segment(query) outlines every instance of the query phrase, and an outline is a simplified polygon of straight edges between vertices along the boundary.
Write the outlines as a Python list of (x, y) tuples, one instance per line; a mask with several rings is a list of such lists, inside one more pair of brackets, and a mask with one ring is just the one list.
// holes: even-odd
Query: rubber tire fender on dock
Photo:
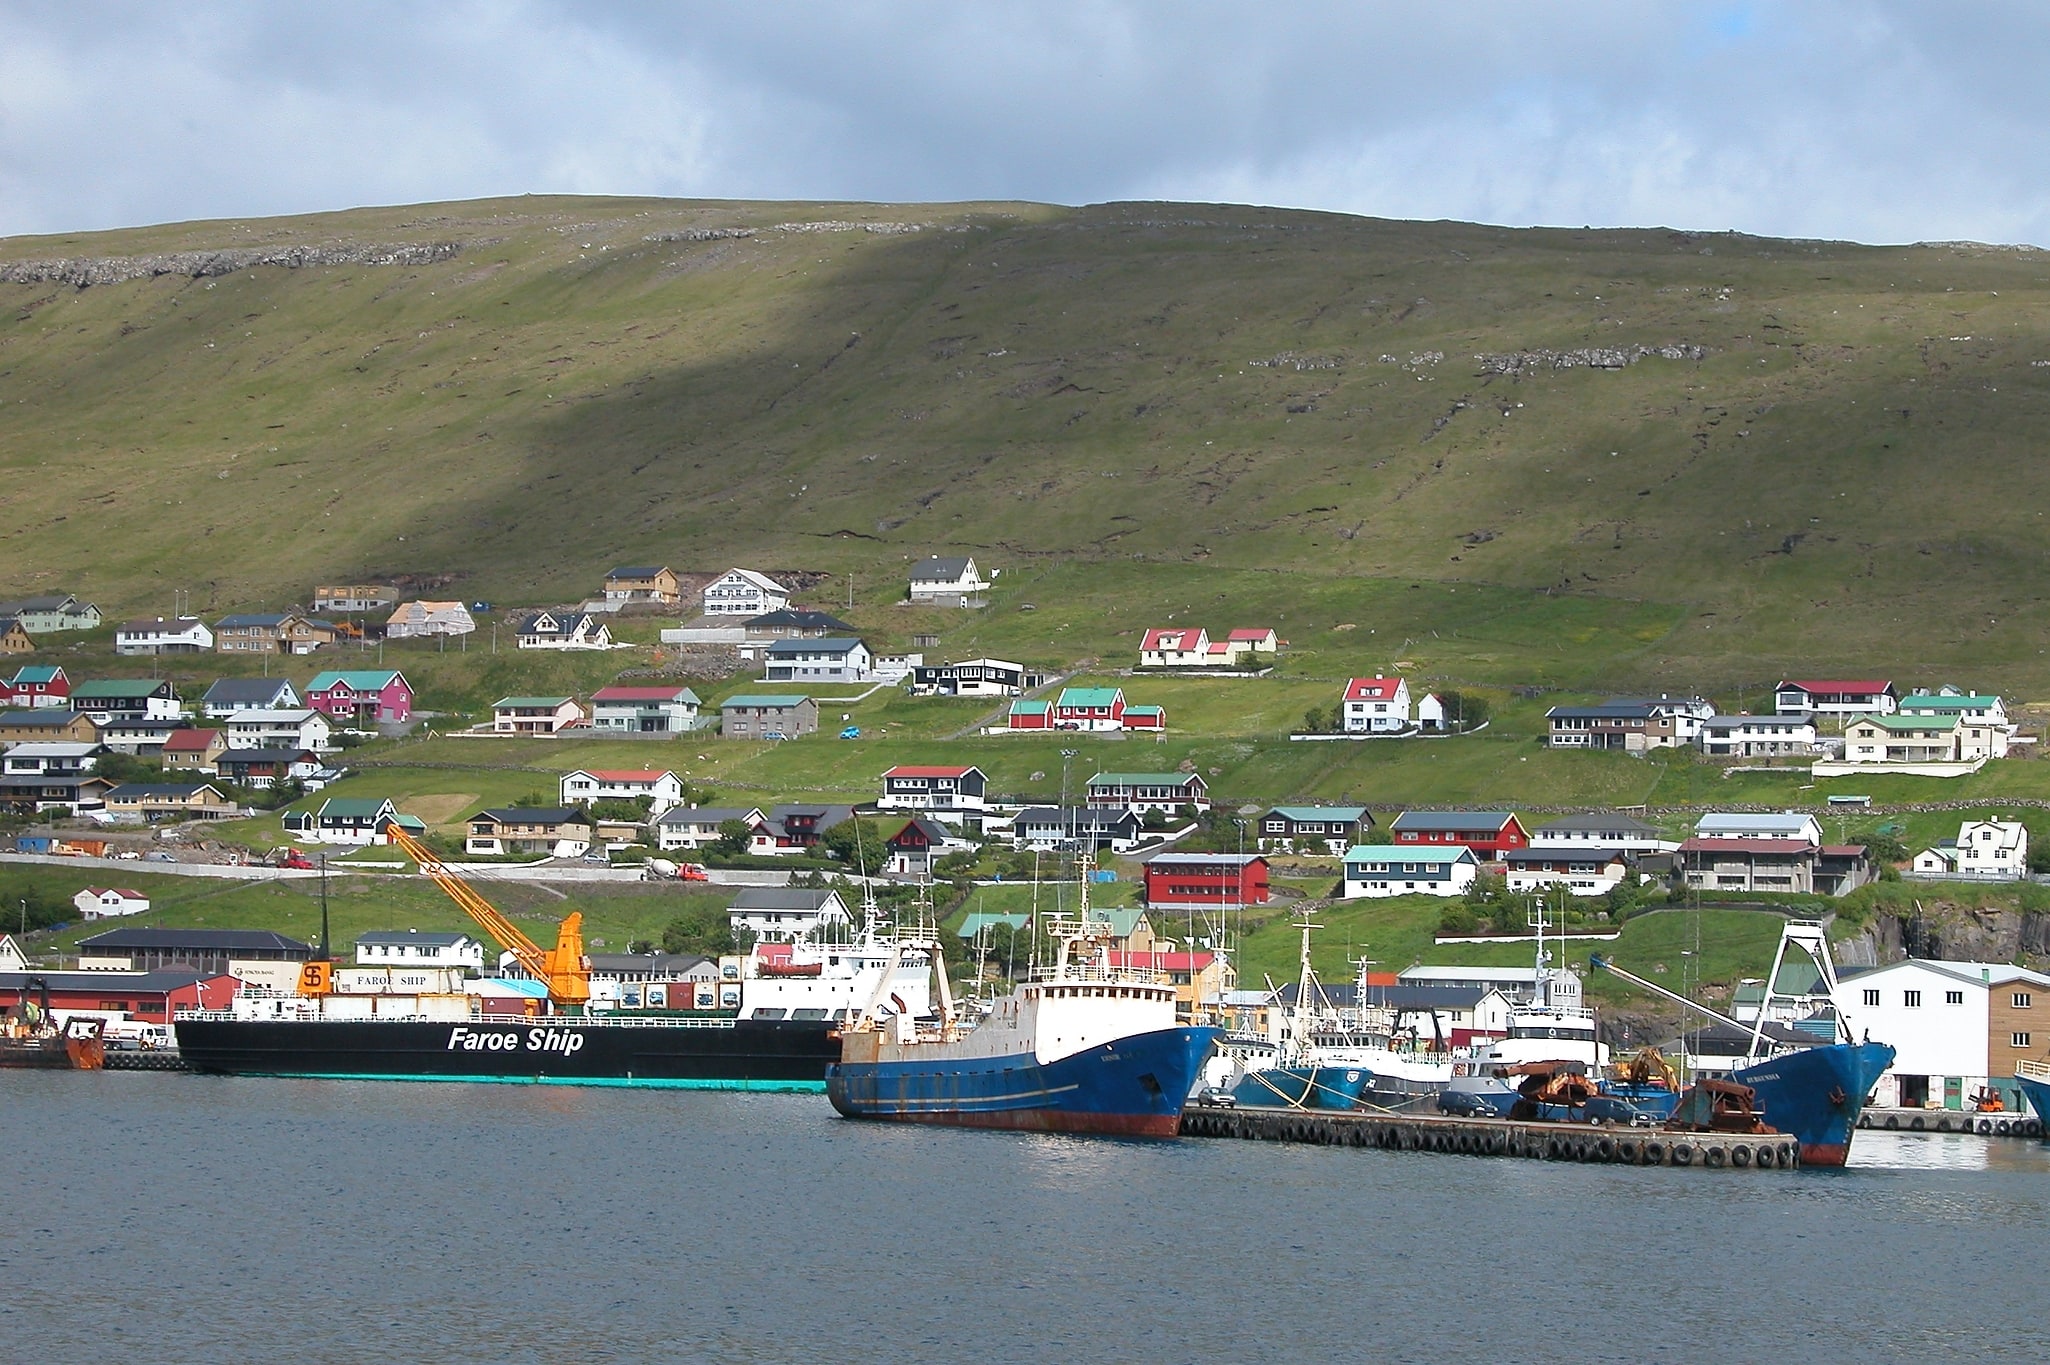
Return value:
[[(1945, 1116), (1939, 1116), (1936, 1121), (1936, 1131), (1943, 1133), (1948, 1133), (1952, 1130), (1949, 1118)], [(1970, 1121), (1966, 1121), (1967, 1127)]]
[(1745, 1169), (1751, 1166), (1753, 1157), (1752, 1148), (1739, 1144), (1732, 1149), (1729, 1154), (1730, 1165), (1738, 1169)]
[(1761, 1145), (1756, 1151), (1756, 1163), (1759, 1170), (1771, 1169), (1775, 1163), (1775, 1149), (1770, 1145)]
[(1616, 1145), (1613, 1139), (1605, 1135), (1596, 1140), (1594, 1147), (1596, 1158), (1605, 1162), (1614, 1160), (1616, 1155)]
[(2042, 1137), (2043, 1129), (2041, 1122), (2035, 1119), (2028, 1119), (2023, 1126), (2024, 1135), (2031, 1137)]
[(1997, 1133), (2003, 1135), (2010, 1135), (2012, 1130), (2011, 1121), (2007, 1120), (1996, 1120), (1995, 1127)]
[(1888, 1115), (1884, 1121), (1884, 1126), (1887, 1131), (1897, 1131), (1899, 1128), (1899, 1120), (1897, 1115)]
[(1704, 1165), (1710, 1168), (1720, 1168), (1725, 1165), (1729, 1155), (1724, 1147), (1717, 1145), (1713, 1145), (1705, 1148), (1703, 1155)]
[(1615, 1153), (1618, 1160), (1628, 1164), (1636, 1164), (1640, 1159), (1640, 1148), (1638, 1142), (1633, 1139), (1626, 1138), (1617, 1141), (1615, 1145)]
[(1917, 1132), (1926, 1131), (1926, 1121), (1922, 1116), (1916, 1115), (1910, 1121), (1910, 1129)]
[(1983, 1119), (1978, 1120), (1977, 1129), (1980, 1134), (1984, 1135), (1991, 1134), (1993, 1130), (1993, 1121), (1989, 1119)]
[(1683, 1142), (1673, 1144), (1672, 1153), (1672, 1161), (1675, 1166), (1691, 1166), (1693, 1158), (1693, 1150), (1690, 1144)]
[(1656, 1140), (1647, 1140), (1644, 1146), (1644, 1159), (1649, 1164), (1660, 1165), (1664, 1164), (1667, 1154), (1664, 1144)]

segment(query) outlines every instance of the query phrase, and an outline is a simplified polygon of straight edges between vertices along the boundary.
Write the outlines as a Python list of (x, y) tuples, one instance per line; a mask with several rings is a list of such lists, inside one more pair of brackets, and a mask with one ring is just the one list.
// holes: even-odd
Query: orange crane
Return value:
[(532, 976), (547, 983), (550, 999), (557, 1006), (583, 1007), (590, 1000), (590, 979), (581, 929), (581, 913), (573, 911), (559, 922), (555, 948), (544, 950), (463, 879), (448, 868), (432, 850), (397, 825), (386, 826), (391, 841), (417, 862), (420, 872), (432, 880), (521, 963)]

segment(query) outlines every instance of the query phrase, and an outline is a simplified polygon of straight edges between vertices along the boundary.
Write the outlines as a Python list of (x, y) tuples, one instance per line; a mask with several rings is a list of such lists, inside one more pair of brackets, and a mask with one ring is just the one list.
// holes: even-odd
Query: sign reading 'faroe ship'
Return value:
[[(522, 1035), (520, 1030), (479, 1030), (457, 1025), (451, 1031), (445, 1050), (510, 1052), (522, 1049)], [(582, 1033), (532, 1027), (524, 1032), (524, 1050), (537, 1052), (546, 1051), (572, 1055), (582, 1049), (586, 1040)]]

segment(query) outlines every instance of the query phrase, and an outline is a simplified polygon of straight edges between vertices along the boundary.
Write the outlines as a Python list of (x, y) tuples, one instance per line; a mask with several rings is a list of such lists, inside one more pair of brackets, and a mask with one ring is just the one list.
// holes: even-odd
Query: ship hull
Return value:
[(2012, 1079), (2022, 1092), (2046, 1134), (2050, 1134), (2050, 1083), (2038, 1078), (2017, 1074)]
[(221, 1074), (360, 1079), (461, 1081), (821, 1091), (827, 1066), (838, 1058), (840, 1046), (834, 1025), (810, 1021), (706, 1020), (666, 1026), (649, 1022), (566, 1018), (444, 1022), (352, 1020), (178, 1020), (176, 1027), (180, 1053), (190, 1070)]
[(1239, 1105), (1298, 1108), (1349, 1112), (1356, 1107), (1362, 1092), (1371, 1079), (1371, 1073), (1356, 1067), (1299, 1066), (1270, 1068), (1249, 1073), (1234, 1086), (1233, 1096)]
[(1178, 1135), (1182, 1108), (1218, 1032), (1213, 1028), (1183, 1026), (1127, 1036), (1045, 1064), (1028, 1052), (991, 1057), (944, 1055), (946, 1044), (933, 1044), (934, 1056), (899, 1060), (838, 1063), (828, 1069), (826, 1091), (835, 1108), (846, 1117), (967, 1127), (1166, 1138)]
[(1785, 1054), (1731, 1072), (1731, 1079), (1752, 1089), (1766, 1125), (1796, 1138), (1800, 1145), (1800, 1160), (1804, 1166), (1843, 1167), (1859, 1116), (1874, 1084), (1895, 1059), (1895, 1049), (1880, 1043), (1822, 1045)]

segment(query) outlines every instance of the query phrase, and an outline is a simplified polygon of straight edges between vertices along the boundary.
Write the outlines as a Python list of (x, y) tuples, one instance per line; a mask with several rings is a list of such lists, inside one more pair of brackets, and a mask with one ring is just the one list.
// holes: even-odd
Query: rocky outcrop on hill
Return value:
[(1840, 962), (1886, 964), (1908, 957), (1997, 963), (2050, 956), (2050, 914), (1993, 907), (1968, 908), (1934, 902), (1905, 914), (1880, 914), (1861, 934), (1843, 942), (1836, 952)]
[(306, 245), (277, 248), (231, 248), (126, 257), (78, 258), (0, 263), (0, 282), (22, 284), (57, 282), (80, 288), (171, 275), (197, 279), (222, 276), (256, 266), (272, 265), (292, 269), (326, 266), (393, 266), (425, 265), (452, 259), (463, 249), (460, 242), (377, 245), (348, 244)]
[(1481, 374), (1499, 374), (1515, 376), (1543, 369), (1560, 370), (1584, 367), (1608, 369), (1620, 369), (1651, 357), (1673, 360), (1701, 360), (1707, 355), (1707, 347), (1691, 344), (1669, 344), (1664, 346), (1590, 347), (1559, 351), (1543, 348), (1509, 353), (1479, 354), (1475, 356)]

